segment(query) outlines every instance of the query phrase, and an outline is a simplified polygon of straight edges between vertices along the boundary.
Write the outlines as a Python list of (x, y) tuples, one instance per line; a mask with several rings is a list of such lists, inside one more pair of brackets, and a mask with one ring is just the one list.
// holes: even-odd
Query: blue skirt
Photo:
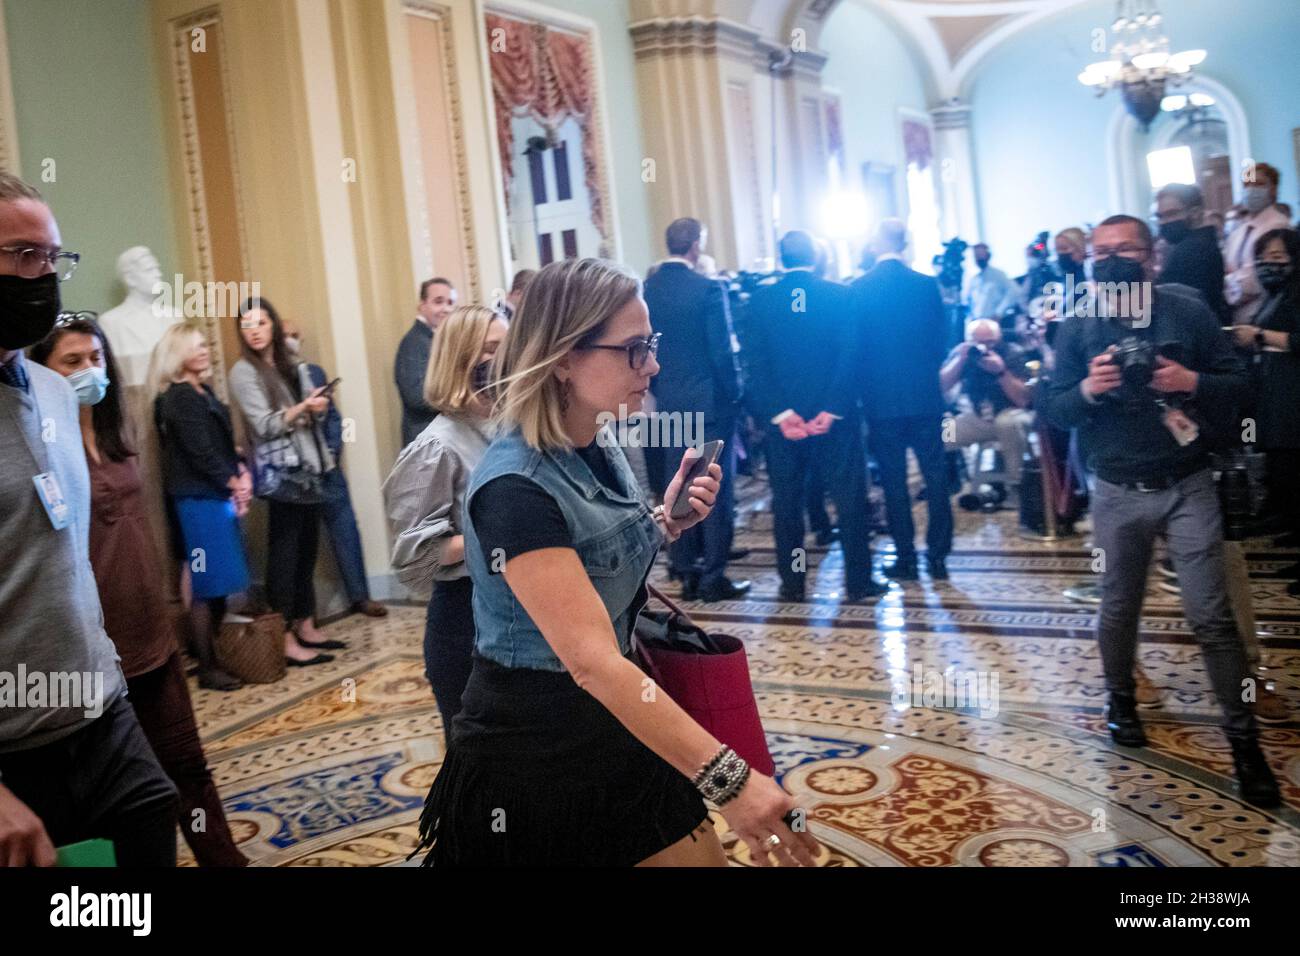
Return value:
[(194, 599), (207, 599), (223, 597), (246, 590), (249, 584), (249, 574), (239, 525), (233, 501), (209, 498), (181, 497), (173, 500), (191, 573), (192, 595)]

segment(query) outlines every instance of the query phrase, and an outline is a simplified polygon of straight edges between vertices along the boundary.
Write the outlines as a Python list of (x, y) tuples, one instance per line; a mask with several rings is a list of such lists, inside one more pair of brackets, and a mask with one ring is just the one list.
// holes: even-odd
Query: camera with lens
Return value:
[(970, 343), (968, 346), (968, 360), (978, 360), (987, 357), (991, 351), (988, 345), (980, 343)]
[(1218, 456), (1216, 477), (1219, 500), (1222, 514), (1224, 539), (1230, 541), (1241, 541), (1249, 536), (1251, 523), (1254, 513), (1254, 497), (1250, 469), (1243, 451), (1235, 451)]
[(958, 237), (944, 243), (944, 252), (935, 256), (932, 261), (940, 285), (946, 289), (961, 290), (964, 278), (964, 258), (969, 244)]
[(1145, 396), (1146, 390), (1153, 378), (1155, 370), (1157, 349), (1151, 341), (1134, 336), (1127, 336), (1117, 344), (1111, 358), (1120, 371), (1122, 384), (1113, 394), (1119, 399), (1127, 401), (1138, 400)]

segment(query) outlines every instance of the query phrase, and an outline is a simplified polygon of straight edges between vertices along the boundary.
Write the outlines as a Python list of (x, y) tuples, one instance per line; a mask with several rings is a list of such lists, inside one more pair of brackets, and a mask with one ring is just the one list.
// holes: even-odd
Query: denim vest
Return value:
[(630, 653), (630, 638), (640, 586), (655, 557), (663, 536), (643, 498), (626, 456), (607, 430), (602, 437), (607, 440), (602, 449), (621, 485), (632, 492), (629, 498), (602, 485), (576, 451), (560, 450), (539, 451), (528, 446), (516, 429), (494, 439), (471, 477), (465, 497), (463, 520), (466, 560), (473, 583), (473, 606), (476, 632), (475, 653), (506, 667), (564, 672), (564, 666), (508, 586), (502, 571), (503, 563), (484, 556), (470, 516), (470, 504), (476, 492), (489, 481), (510, 474), (531, 479), (556, 500), (572, 536), (574, 547), (610, 618), (622, 652)]

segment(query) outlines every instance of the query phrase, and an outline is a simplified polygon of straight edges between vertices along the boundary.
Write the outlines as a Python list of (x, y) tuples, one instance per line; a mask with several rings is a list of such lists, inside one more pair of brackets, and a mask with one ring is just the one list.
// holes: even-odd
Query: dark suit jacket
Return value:
[(651, 387), (659, 411), (701, 413), (709, 423), (727, 420), (735, 415), (740, 395), (740, 378), (732, 343), (732, 328), (726, 292), (720, 282), (698, 274), (683, 263), (670, 262), (662, 265), (644, 283), (644, 294), (653, 328), (662, 335), (658, 352), (659, 374), (652, 380)]
[(422, 321), (417, 319), (402, 339), (395, 360), (394, 377), (403, 404), (402, 425), (402, 436), (403, 446), (410, 444), (436, 416), (436, 412), (424, 402), (423, 385), (432, 345), (433, 331)]
[(751, 297), (746, 317), (746, 340), (744, 344), (751, 376), (752, 404), (764, 425), (786, 409), (792, 409), (806, 421), (825, 411), (847, 418), (856, 415), (856, 395), (852, 384), (857, 362), (851, 301), (847, 287), (817, 278), (807, 271), (786, 272), (778, 281), (758, 288)]
[(1224, 324), (1231, 324), (1231, 312), (1224, 296), (1224, 262), (1213, 226), (1205, 226), (1193, 231), (1189, 237), (1171, 247), (1165, 266), (1159, 278), (1159, 283), (1187, 285), (1200, 292), (1213, 314)]
[[(334, 401), (331, 402), (321, 426), (328, 446), (337, 464), (340, 459), (342, 451), (342, 418)], [(313, 387), (320, 387), (328, 384), (330, 380), (322, 367), (308, 363), (308, 374)]]
[(858, 329), (861, 359), (859, 382), (864, 406), (871, 420), (927, 415), (940, 416), (945, 407), (939, 383), (939, 370), (947, 354), (947, 323), (937, 280), (912, 270), (899, 260), (883, 260), (851, 286)]
[(162, 449), (162, 466), (165, 490), (171, 497), (230, 498), (227, 481), (238, 474), (240, 459), (236, 449), (229, 410), (206, 385), (201, 393), (187, 383), (174, 383), (155, 400), (155, 421)]

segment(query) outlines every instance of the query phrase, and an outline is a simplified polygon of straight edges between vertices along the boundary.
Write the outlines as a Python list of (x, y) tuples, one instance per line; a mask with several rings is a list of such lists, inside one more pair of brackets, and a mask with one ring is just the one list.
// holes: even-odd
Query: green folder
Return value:
[(61, 847), (56, 849), (56, 867), (70, 867), (99, 868), (116, 866), (115, 849), (111, 840), (103, 839), (92, 839)]

